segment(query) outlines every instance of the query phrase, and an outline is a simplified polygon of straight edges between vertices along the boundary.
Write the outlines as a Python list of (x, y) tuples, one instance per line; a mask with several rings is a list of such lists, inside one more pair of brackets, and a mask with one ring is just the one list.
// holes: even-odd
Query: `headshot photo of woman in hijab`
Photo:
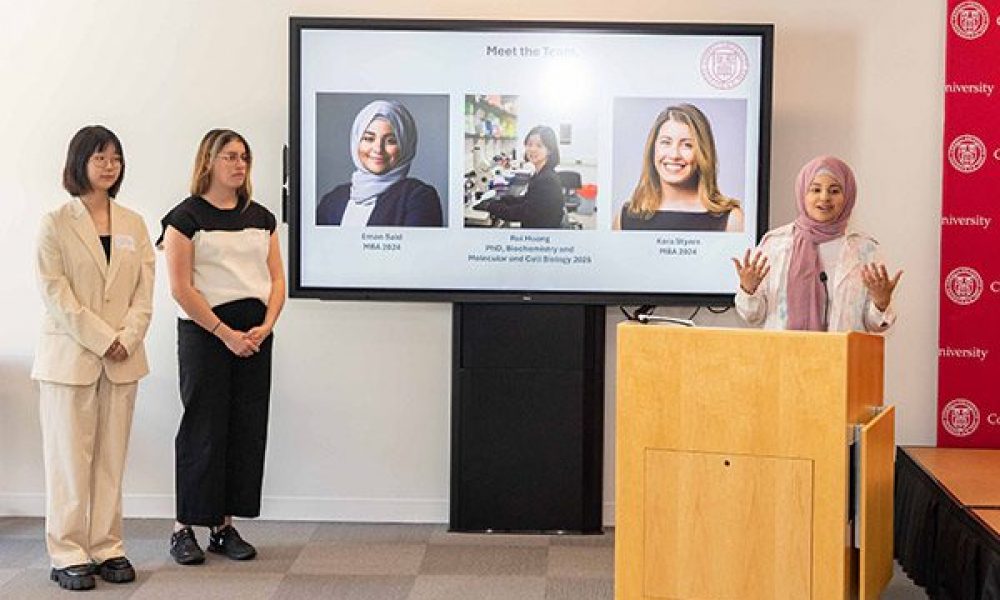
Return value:
[(322, 196), (316, 210), (316, 225), (351, 226), (442, 227), (444, 223), (441, 200), (435, 187), (409, 175), (418, 151), (418, 126), (411, 112), (400, 101), (379, 99), (370, 102), (357, 113), (349, 132), (349, 154), (354, 168), (349, 181), (338, 184)]

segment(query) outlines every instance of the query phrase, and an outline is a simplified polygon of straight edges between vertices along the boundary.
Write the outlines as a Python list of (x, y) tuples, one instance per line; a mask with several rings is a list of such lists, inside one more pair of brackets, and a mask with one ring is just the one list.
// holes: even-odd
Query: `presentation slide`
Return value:
[(680, 33), (670, 30), (578, 30), (509, 23), (495, 29), (465, 30), (460, 20), (449, 29), (391, 27), (330, 26), (329, 22), (301, 19), (293, 53), (292, 276), (294, 295), (327, 297), (362, 292), (389, 299), (396, 292), (446, 298), (448, 293), (573, 293), (610, 301), (617, 296), (724, 295), (733, 293), (738, 282), (730, 259), (756, 244), (767, 209), (765, 198), (769, 116), (769, 27), (747, 26), (737, 35), (723, 26), (688, 26)]

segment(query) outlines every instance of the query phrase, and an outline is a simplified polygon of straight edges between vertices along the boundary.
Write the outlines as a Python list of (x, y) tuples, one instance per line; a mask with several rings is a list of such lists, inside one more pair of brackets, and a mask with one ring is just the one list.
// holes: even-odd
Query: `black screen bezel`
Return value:
[(761, 84), (758, 161), (758, 179), (757, 242), (762, 237), (769, 224), (770, 139), (772, 92), (773, 24), (727, 24), (527, 21), (385, 19), (290, 17), (289, 142), (286, 167), (287, 203), (284, 209), (289, 225), (289, 297), (327, 300), (353, 300), (435, 302), (548, 303), (571, 304), (635, 305), (732, 306), (734, 294), (664, 293), (634, 292), (465, 289), (356, 288), (308, 287), (301, 285), (300, 261), (301, 223), (299, 177), (301, 161), (300, 140), (301, 33), (306, 30), (334, 30), (526, 32), (674, 35), (751, 36), (761, 38)]

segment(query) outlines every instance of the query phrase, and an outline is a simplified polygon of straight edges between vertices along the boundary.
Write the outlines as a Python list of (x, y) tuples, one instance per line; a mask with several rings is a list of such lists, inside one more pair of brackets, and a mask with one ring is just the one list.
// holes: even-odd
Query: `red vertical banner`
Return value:
[(1000, 0), (949, 0), (946, 52), (944, 148), (941, 237), (941, 277), (938, 404), (938, 446), (1000, 448), (1000, 388), (993, 376), (1000, 368), (1000, 223)]

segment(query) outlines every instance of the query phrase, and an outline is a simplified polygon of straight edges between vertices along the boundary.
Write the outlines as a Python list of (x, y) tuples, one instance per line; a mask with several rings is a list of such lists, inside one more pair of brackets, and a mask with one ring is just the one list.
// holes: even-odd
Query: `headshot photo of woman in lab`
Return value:
[(631, 196), (615, 217), (614, 230), (659, 230), (741, 232), (744, 227), (744, 214), (738, 200), (724, 195), (718, 187), (718, 157), (715, 140), (709, 120), (701, 110), (692, 104), (683, 103), (670, 106), (658, 114), (647, 136), (643, 153), (643, 163), (640, 178)]
[(547, 126), (540, 125), (532, 128), (524, 138), (524, 155), (535, 171), (528, 181), (525, 193), (519, 196), (504, 196), (489, 203), (486, 209), (492, 216), (507, 222), (518, 222), (521, 229), (557, 229), (563, 227), (565, 213), (565, 202), (560, 179), (554, 168), (559, 165), (560, 157), (557, 138), (553, 129)]
[(375, 100), (363, 107), (357, 115), (350, 130), (349, 149), (354, 168), (349, 181), (338, 185), (324, 195), (316, 206), (316, 225), (355, 226), (440, 227), (444, 225), (440, 198), (434, 187), (409, 175), (417, 150), (418, 135), (416, 121), (406, 106), (396, 100)]

